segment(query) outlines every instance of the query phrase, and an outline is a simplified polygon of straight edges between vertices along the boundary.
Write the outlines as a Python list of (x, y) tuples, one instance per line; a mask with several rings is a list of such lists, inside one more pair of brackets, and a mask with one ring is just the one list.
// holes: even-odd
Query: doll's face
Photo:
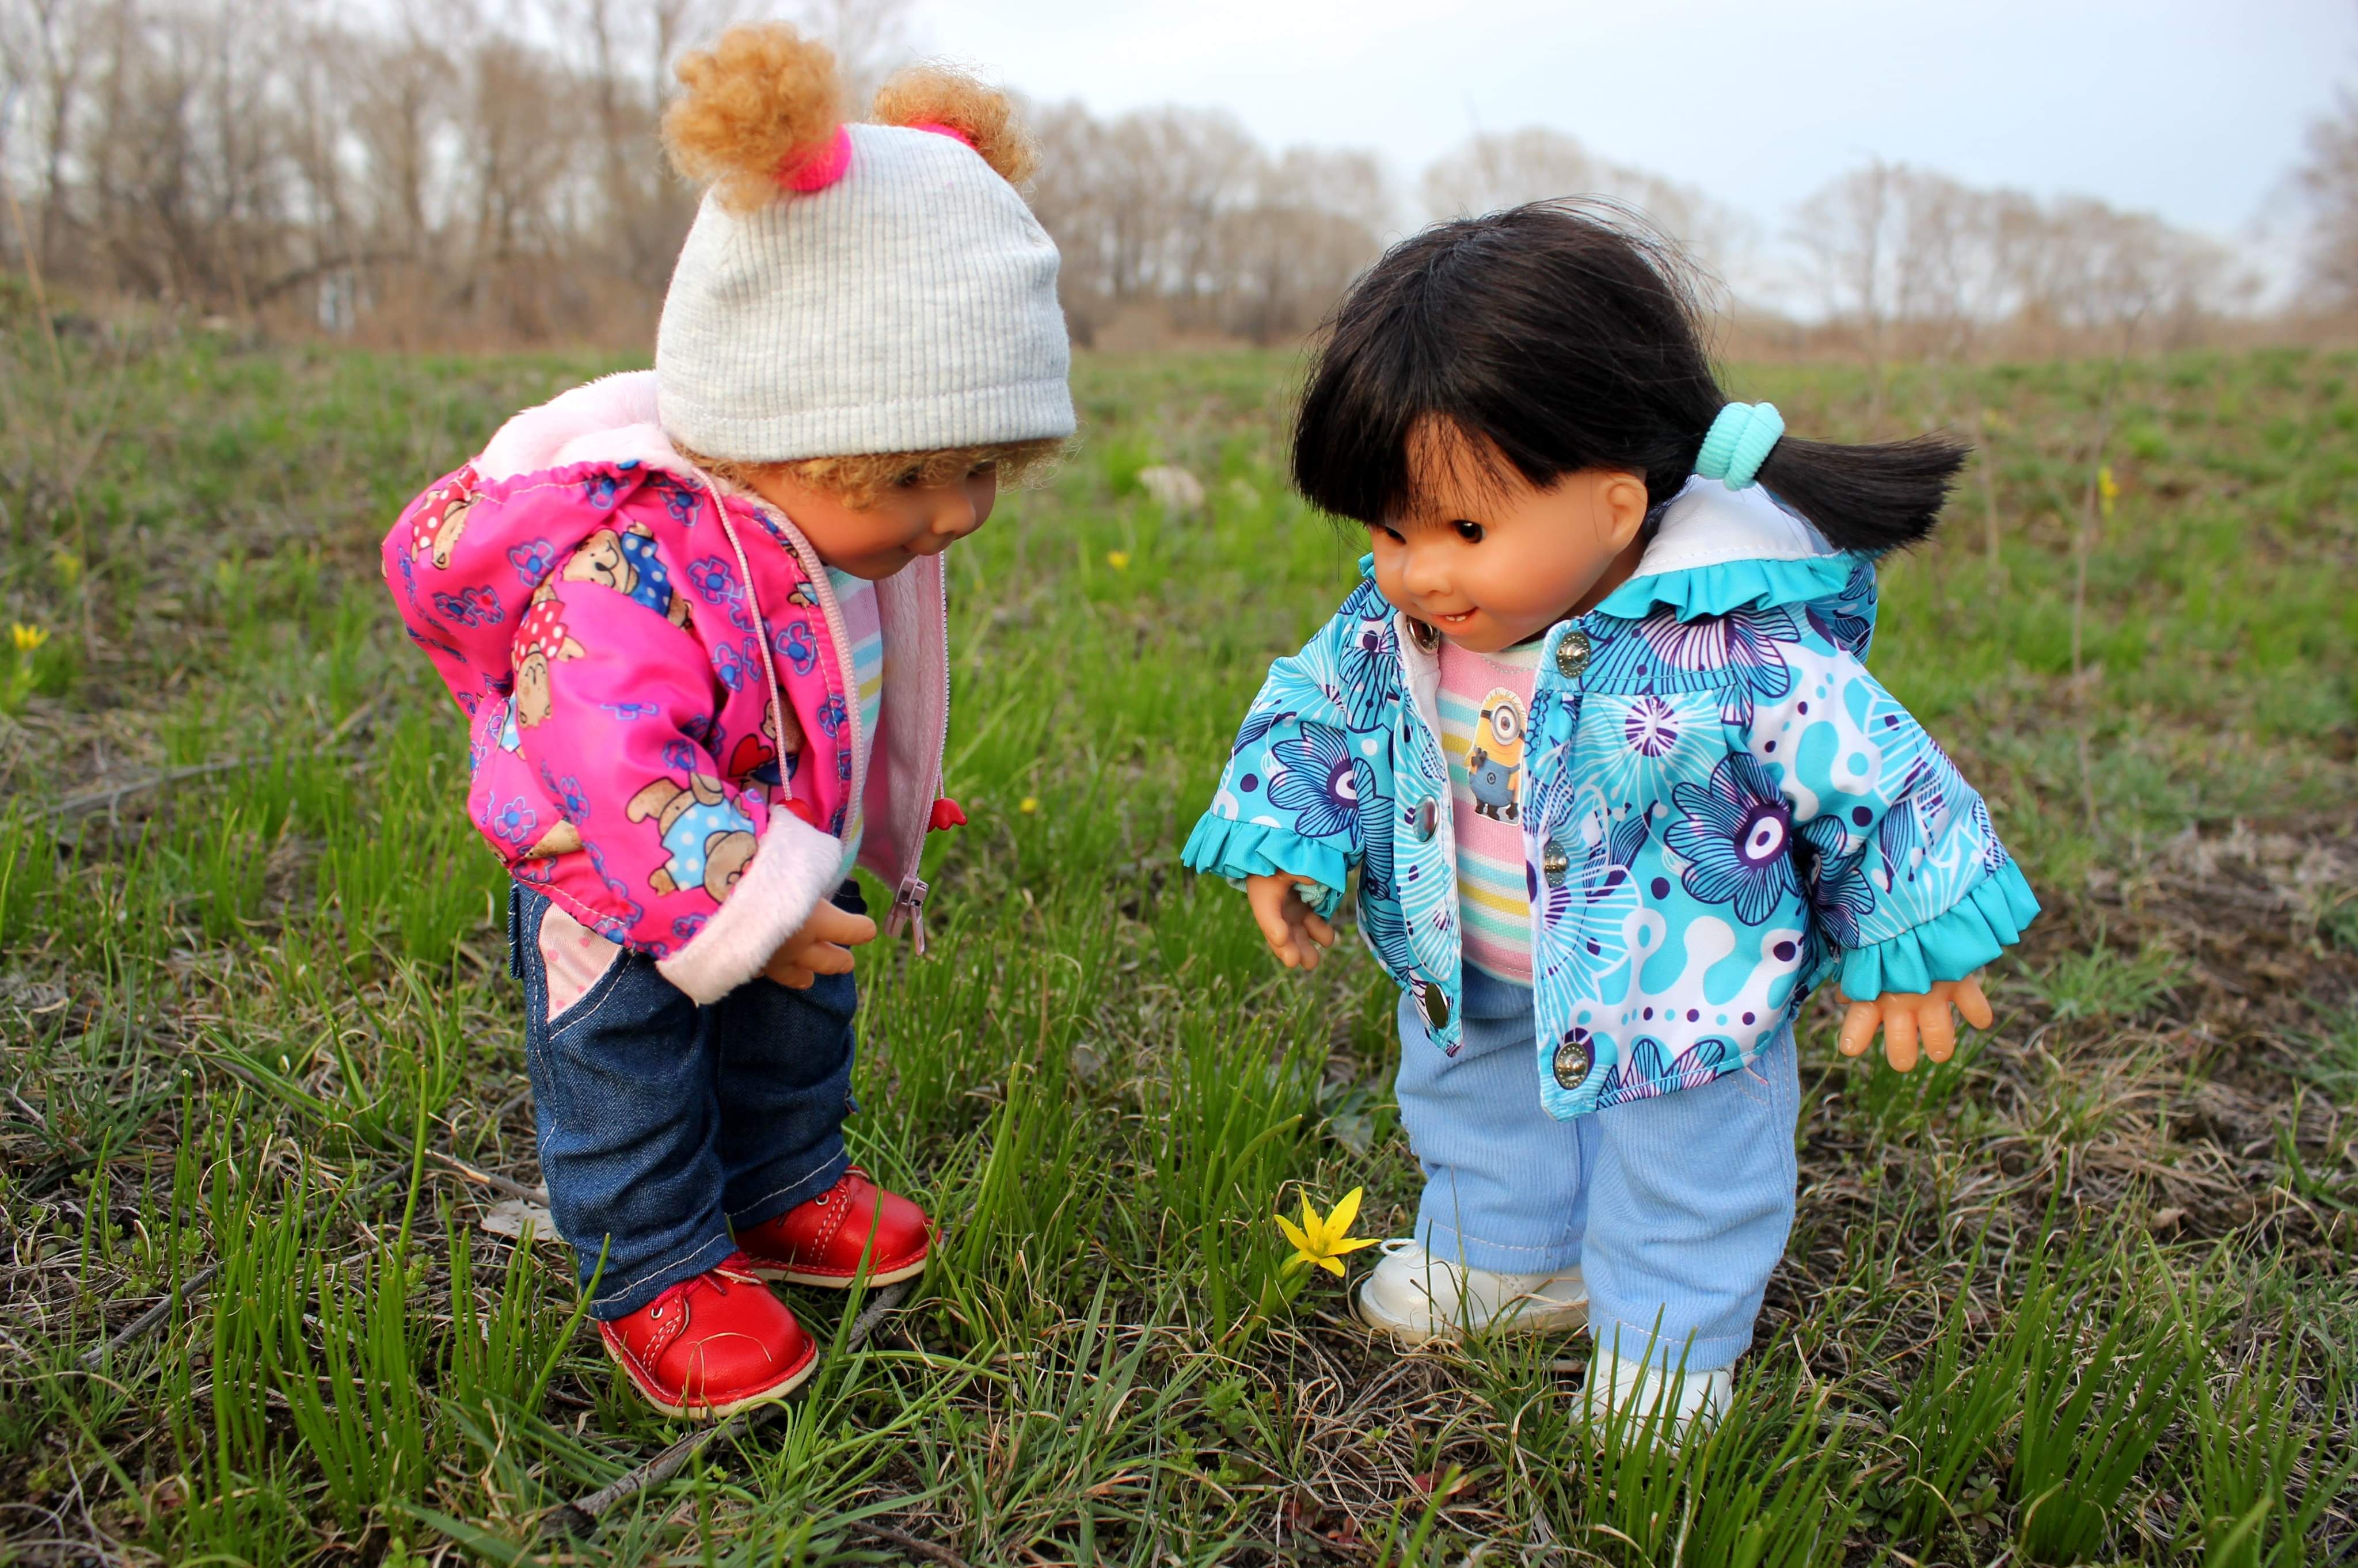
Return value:
[(1418, 501), (1401, 514), (1370, 527), (1376, 581), (1388, 600), (1467, 650), (1490, 654), (1529, 640), (1566, 616), (1585, 611), (1628, 577), (1639, 557), (1647, 501), (1642, 475), (1596, 468), (1565, 474), (1545, 488), (1531, 486), (1488, 444), (1427, 428), (1410, 445)]
[(997, 465), (985, 462), (960, 478), (940, 484), (906, 483), (890, 487), (870, 506), (854, 508), (842, 495), (805, 483), (787, 471), (770, 470), (751, 480), (758, 494), (789, 516), (826, 564), (861, 579), (877, 581), (891, 577), (920, 557), (934, 555), (984, 525), (995, 503), (998, 482)]

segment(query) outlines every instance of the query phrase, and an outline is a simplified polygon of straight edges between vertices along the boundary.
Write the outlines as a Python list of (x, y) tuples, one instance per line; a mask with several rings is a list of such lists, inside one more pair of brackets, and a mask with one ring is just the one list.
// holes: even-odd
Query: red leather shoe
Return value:
[(725, 1417), (746, 1408), (784, 1400), (816, 1370), (817, 1346), (788, 1308), (768, 1290), (740, 1251), (702, 1274), (669, 1288), (646, 1306), (622, 1318), (599, 1325), (608, 1356), (622, 1367), (644, 1397), (667, 1415), (709, 1419)]
[(868, 1284), (881, 1286), (911, 1278), (925, 1269), (932, 1238), (926, 1215), (912, 1201), (879, 1187), (860, 1166), (851, 1165), (829, 1190), (772, 1219), (735, 1234), (752, 1271), (763, 1279), (832, 1288), (848, 1288), (858, 1275), (864, 1252), (869, 1262)]

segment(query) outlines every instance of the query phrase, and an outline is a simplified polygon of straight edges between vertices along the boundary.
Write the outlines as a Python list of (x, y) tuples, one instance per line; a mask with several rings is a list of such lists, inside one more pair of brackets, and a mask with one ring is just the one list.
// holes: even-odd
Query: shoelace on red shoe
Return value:
[(839, 1194), (848, 1195), (855, 1183), (871, 1181), (863, 1168), (855, 1164), (848, 1166), (842, 1175), (827, 1190), (810, 1201), (816, 1207), (827, 1207), (830, 1200)]
[(662, 1292), (646, 1310), (647, 1322), (660, 1325), (675, 1303), (684, 1308), (691, 1295), (701, 1290), (725, 1298), (733, 1284), (762, 1286), (759, 1277), (751, 1272), (751, 1260), (741, 1249), (732, 1253), (707, 1271), (677, 1284)]

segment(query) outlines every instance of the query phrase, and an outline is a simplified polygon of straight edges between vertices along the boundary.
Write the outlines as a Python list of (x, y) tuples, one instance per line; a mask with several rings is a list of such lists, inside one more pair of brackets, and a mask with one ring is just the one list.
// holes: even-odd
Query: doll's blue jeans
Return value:
[(1396, 1087), (1402, 1123), (1426, 1176), (1415, 1235), (1432, 1255), (1491, 1271), (1544, 1274), (1579, 1264), (1590, 1294), (1589, 1322), (1596, 1341), (1634, 1360), (1652, 1346), (1664, 1364), (1699, 1372), (1729, 1365), (1748, 1347), (1768, 1276), (1783, 1254), (1795, 1211), (1799, 1087), (1794, 1041), (1789, 1028), (1742, 1070), (1661, 1098), (1626, 1102), (1567, 1122), (1549, 1117), (1540, 1102), (1531, 991), (1466, 967), (1463, 1046), (1454, 1058), (1431, 1043), (1411, 995), (1399, 1009), (1403, 1054)]
[[(541, 928), (551, 904), (546, 895), (516, 884), (509, 909), (512, 968), (525, 986), (526, 1049), (542, 1172), (557, 1230), (573, 1248), (584, 1289), (597, 1277), (588, 1314), (608, 1322), (643, 1308), (668, 1287), (710, 1269), (735, 1250), (730, 1225), (755, 1226), (827, 1190), (849, 1164), (841, 1128), (849, 1108), (857, 993), (853, 975), (822, 976), (802, 991), (757, 977), (710, 1005), (699, 1006), (664, 979), (647, 956), (621, 950), (592, 986), (551, 1020)], [(856, 883), (846, 882), (834, 902), (859, 914), (866, 911)]]

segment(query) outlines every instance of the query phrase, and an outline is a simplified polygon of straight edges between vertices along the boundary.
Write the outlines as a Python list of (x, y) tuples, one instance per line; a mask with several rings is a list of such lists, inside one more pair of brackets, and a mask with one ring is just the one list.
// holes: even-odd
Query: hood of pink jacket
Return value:
[(879, 612), (892, 650), (882, 733), (860, 737), (840, 611), (817, 553), (783, 515), (711, 479), (679, 455), (657, 424), (651, 372), (606, 376), (511, 418), (474, 460), (414, 500), (385, 541), (385, 572), (410, 635), (430, 656), (473, 724), (471, 814), (516, 876), (565, 903), (585, 925), (654, 956), (700, 1001), (750, 977), (840, 878), (841, 835), (854, 801), (865, 802), (861, 860), (897, 890), (896, 914), (923, 902), (915, 870), (936, 793), (946, 714), (946, 634), (939, 562), (923, 559), (878, 587)]

